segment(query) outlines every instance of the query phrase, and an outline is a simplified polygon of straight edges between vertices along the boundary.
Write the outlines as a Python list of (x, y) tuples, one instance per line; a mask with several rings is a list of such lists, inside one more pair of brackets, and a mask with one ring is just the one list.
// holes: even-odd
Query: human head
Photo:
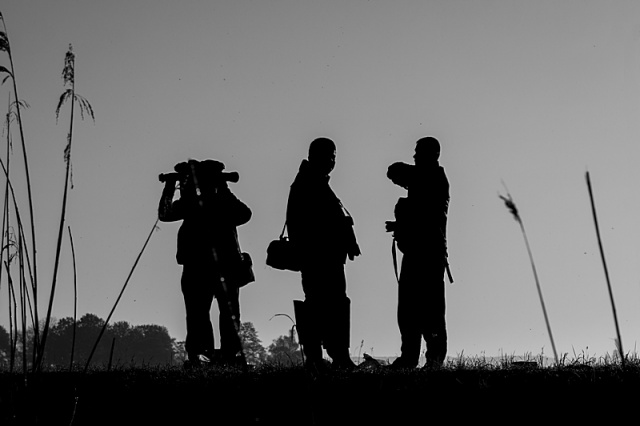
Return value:
[(335, 165), (336, 153), (336, 145), (330, 138), (320, 137), (322, 138), (317, 138), (310, 143), (309, 150), (308, 159), (311, 164), (324, 174), (328, 175), (333, 169)]
[(186, 162), (179, 163), (173, 168), (181, 175), (183, 180), (180, 184), (184, 187), (185, 193), (189, 193), (198, 188), (202, 191), (208, 192), (216, 188), (226, 186), (226, 181), (238, 181), (227, 177), (230, 173), (223, 173), (225, 166), (222, 162), (216, 160), (208, 159), (200, 161), (191, 159)]
[(415, 152), (414, 156), (414, 160), (416, 165), (426, 164), (436, 162), (438, 161), (440, 154), (440, 150), (441, 150), (439, 141), (433, 137), (423, 137), (416, 142)]

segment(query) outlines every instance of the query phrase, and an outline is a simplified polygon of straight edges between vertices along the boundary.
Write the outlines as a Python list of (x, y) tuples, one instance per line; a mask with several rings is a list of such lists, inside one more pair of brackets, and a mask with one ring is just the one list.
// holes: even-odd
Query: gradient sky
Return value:
[[(635, 351), (640, 329), (640, 195), (637, 188), (640, 176), (640, 2), (634, 1), (332, 1), (280, 0), (186, 1), (134, 0), (89, 1), (7, 0), (1, 8), (12, 47), (20, 96), (32, 106), (24, 114), (27, 149), (31, 162), (37, 225), (39, 279), (43, 289), (50, 286), (64, 175), (63, 157), (69, 110), (65, 107), (56, 126), (55, 108), (63, 87), (60, 75), (69, 42), (76, 53), (76, 90), (93, 104), (96, 122), (76, 120), (72, 155), (74, 188), (70, 193), (67, 221), (73, 232), (78, 264), (79, 310), (106, 318), (154, 221), (162, 188), (156, 177), (187, 158), (216, 158), (240, 174), (240, 182), (230, 187), (254, 211), (252, 221), (239, 228), (241, 247), (253, 256), (257, 281), (241, 291), (242, 320), (253, 322), (265, 347), (292, 325), (277, 313), (293, 314), (292, 300), (303, 298), (299, 275), (265, 267), (266, 246), (282, 229), (289, 187), (312, 139), (326, 135), (337, 143), (337, 164), (330, 183), (353, 216), (363, 256), (347, 264), (348, 294), (352, 301), (351, 349), (385, 357), (399, 354), (400, 338), (396, 323), (397, 286), (392, 268), (390, 235), (384, 232), (384, 221), (392, 219), (394, 203), (405, 192), (386, 179), (386, 167), (394, 161), (411, 161), (416, 139), (430, 134), (443, 144), (441, 161), (450, 179), (449, 252), (455, 284), (447, 286), (448, 355), (553, 354), (520, 229), (498, 197), (505, 182), (521, 212), (533, 252), (558, 353), (601, 355), (613, 352), (615, 330), (584, 177), (590, 170), (625, 351)], [(177, 223), (170, 223), (155, 233), (112, 320), (165, 325), (178, 341), (185, 338), (184, 310), (175, 255)], [(65, 241), (54, 312), (56, 318), (73, 315), (72, 271), (69, 244)], [(5, 285), (0, 296), (0, 323), (8, 324)], [(16, 183), (26, 215), (26, 198), (16, 170)], [(47, 290), (41, 290), (40, 309), (45, 312)], [(0, 94), (8, 102), (10, 84), (3, 85)], [(22, 154), (17, 146), (13, 155), (16, 169)]]

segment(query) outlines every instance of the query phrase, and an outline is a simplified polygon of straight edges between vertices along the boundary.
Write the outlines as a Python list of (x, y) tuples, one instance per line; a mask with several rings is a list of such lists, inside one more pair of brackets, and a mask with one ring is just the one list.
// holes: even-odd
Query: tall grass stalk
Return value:
[[(3, 264), (5, 249), (9, 247), (9, 201), (9, 171), (10, 159), (11, 137), (10, 127), (11, 119), (11, 104), (9, 99), (6, 117), (6, 121), (5, 125), (7, 141), (7, 150), (6, 154), (7, 170), (7, 178), (5, 182), (5, 187), (3, 207), (3, 213), (2, 228), (0, 236), (1, 245), (0, 256), (0, 265)], [(2, 283), (2, 269), (0, 266), (0, 290)]]
[(611, 304), (617, 338), (616, 343), (617, 349), (620, 356), (622, 366), (625, 367), (625, 358), (622, 345), (622, 340), (617, 317), (617, 313), (610, 280), (600, 233), (595, 204), (589, 172), (587, 171), (585, 176), (589, 194), (592, 213), (594, 221), (597, 239), (602, 262)]
[(107, 371), (111, 371), (114, 350), (116, 339), (114, 336), (112, 339), (109, 356), (108, 362)]
[(545, 305), (539, 280), (535, 264), (528, 240), (524, 225), (516, 206), (507, 189), (507, 197), (499, 195), (499, 198), (503, 200), (507, 208), (513, 216), (520, 226), (532, 268), (538, 294), (544, 317), (548, 333), (551, 343), (556, 364), (558, 366), (559, 361), (553, 336)]
[(0, 20), (2, 23), (2, 31), (0, 31), (0, 51), (6, 52), (9, 60), (10, 70), (0, 65), (0, 74), (4, 73), (7, 74), (2, 81), (2, 85), (10, 77), (12, 82), (16, 111), (16, 118), (18, 123), (24, 166), (27, 190), (31, 233), (31, 246), (33, 266), (33, 272), (31, 282), (34, 303), (36, 304), (34, 311), (35, 315), (34, 330), (34, 355), (39, 351), (39, 327), (37, 303), (37, 296), (38, 286), (37, 277), (36, 238), (34, 213), (32, 192), (29, 169), (29, 165), (26, 147), (21, 110), (22, 105), (18, 93), (16, 78), (16, 73), (6, 23), (0, 11)]
[[(7, 152), (7, 178), (5, 182), (5, 188), (3, 208), (2, 230), (0, 236), (0, 289), (2, 284), (2, 274), (4, 262), (4, 256), (6, 251), (8, 258), (10, 255), (9, 251), (10, 247), (10, 217), (9, 219), (10, 210), (9, 183), (8, 170), (10, 159), (11, 133), (10, 131), (11, 115), (11, 103), (9, 98), (7, 108), (5, 128), (6, 132)], [(10, 328), (9, 332), (11, 337), (13, 317), (12, 319), (11, 293), (9, 288), (9, 296), (8, 300), (9, 306), (9, 320)]]
[[(6, 245), (2, 247), (5, 249), (9, 246), (17, 247), (17, 240), (22, 241), (23, 244), (26, 244), (26, 237), (24, 233), (24, 227), (15, 192), (9, 176), (9, 165), (5, 166), (3, 161), (0, 157), (0, 165), (6, 178), (6, 185), (11, 195), (11, 200), (13, 203), (13, 211), (15, 215), (15, 219), (17, 224), (18, 236), (11, 241), (7, 238)], [(33, 284), (34, 276), (34, 272), (32, 269), (28, 251), (24, 251), (24, 257), (31, 281)], [(6, 214), (6, 222), (9, 223), (8, 216), (8, 211)], [(33, 298), (35, 299), (36, 294), (34, 291)], [(34, 325), (34, 330), (36, 329)]]
[(9, 315), (9, 324), (10, 346), (10, 372), (13, 372), (15, 364), (16, 351), (18, 339), (17, 306), (17, 301), (15, 295), (15, 291), (9, 270), (9, 265), (6, 260), (4, 264), (8, 274), (8, 283)]
[(76, 337), (77, 325), (77, 299), (78, 301), (77, 292), (77, 278), (76, 261), (74, 244), (70, 226), (68, 226), (68, 230), (70, 242), (72, 258), (73, 268), (73, 276), (74, 298), (73, 326), (72, 337), (72, 344), (71, 348), (70, 357), (69, 371), (72, 371), (74, 357)]
[(108, 316), (104, 322), (103, 326), (99, 334), (87, 359), (83, 373), (87, 372), (93, 356), (99, 343), (120, 300), (134, 272), (141, 257), (145, 250), (152, 235), (159, 228), (157, 226), (159, 219), (156, 219), (144, 243), (142, 248), (138, 254), (131, 269), (119, 294)]
[(95, 120), (93, 109), (89, 102), (81, 96), (76, 94), (75, 89), (75, 57), (71, 43), (65, 57), (62, 75), (64, 85), (69, 87), (61, 94), (56, 110), (56, 119), (58, 119), (61, 108), (68, 101), (70, 101), (70, 113), (69, 128), (67, 136), (67, 144), (64, 151), (64, 158), (66, 166), (61, 213), (60, 217), (54, 264), (52, 283), (44, 328), (42, 333), (41, 348), (37, 362), (37, 369), (41, 368), (51, 316), (57, 281), (57, 275), (59, 264), (65, 219), (70, 178), (71, 172), (71, 150), (72, 144), (75, 104), (77, 103), (83, 120), (85, 112)]

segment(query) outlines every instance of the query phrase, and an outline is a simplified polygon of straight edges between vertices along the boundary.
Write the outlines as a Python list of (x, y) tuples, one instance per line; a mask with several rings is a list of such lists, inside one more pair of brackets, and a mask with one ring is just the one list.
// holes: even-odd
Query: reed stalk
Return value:
[(84, 368), (83, 373), (87, 372), (92, 358), (103, 335), (111, 318), (125, 291), (143, 253), (144, 253), (153, 233), (159, 228), (157, 226), (159, 219), (156, 219), (140, 251), (137, 256), (131, 269), (119, 294), (108, 316), (104, 322), (103, 326), (93, 346)]
[(16, 352), (18, 339), (17, 318), (17, 301), (15, 295), (15, 291), (9, 270), (9, 264), (5, 260), (4, 264), (8, 274), (8, 283), (9, 315), (10, 352), (10, 372), (13, 372), (15, 364)]
[(621, 359), (621, 365), (625, 367), (625, 358), (622, 345), (622, 341), (618, 321), (616, 307), (606, 261), (601, 237), (600, 233), (592, 187), (588, 170), (585, 175), (589, 194), (592, 213), (594, 221), (596, 234), (601, 258), (603, 264), (604, 272), (611, 304), (617, 338), (616, 341), (616, 346)]
[(111, 371), (113, 356), (116, 339), (117, 338), (113, 337), (110, 349), (107, 371)]
[(16, 73), (6, 23), (0, 11), (0, 22), (2, 22), (2, 31), (0, 31), (0, 51), (6, 52), (9, 60), (10, 70), (5, 67), (0, 67), (0, 72), (8, 75), (2, 80), (2, 84), (11, 76), (16, 109), (16, 117), (18, 124), (24, 165), (28, 199), (30, 225), (31, 231), (31, 245), (33, 265), (33, 273), (31, 282), (34, 302), (36, 305), (34, 310), (35, 314), (34, 331), (34, 353), (38, 351), (39, 347), (39, 327), (37, 301), (38, 281), (37, 283), (36, 233), (32, 192), (28, 159), (25, 140), (23, 122), (21, 112), (21, 105), (16, 79)]
[(522, 219), (512, 198), (508, 191), (506, 197), (499, 194), (499, 198), (503, 200), (507, 208), (513, 216), (520, 226), (533, 272), (535, 282), (546, 326), (551, 343), (556, 365), (558, 365), (559, 361), (554, 340), (552, 333), (542, 292), (534, 260), (524, 225)]
[(41, 368), (50, 322), (57, 281), (57, 276), (61, 251), (65, 218), (66, 214), (69, 185), (71, 173), (71, 150), (72, 144), (75, 104), (77, 103), (83, 120), (85, 112), (87, 113), (95, 120), (93, 109), (88, 101), (84, 98), (76, 94), (75, 87), (75, 57), (71, 43), (66, 54), (62, 74), (64, 85), (69, 87), (61, 94), (56, 111), (56, 119), (58, 119), (61, 108), (67, 101), (70, 101), (70, 113), (69, 128), (67, 136), (67, 144), (64, 151), (64, 159), (66, 165), (62, 204), (56, 246), (53, 275), (48, 307), (42, 334), (41, 348), (36, 365), (37, 370)]
[(78, 302), (77, 293), (77, 277), (76, 262), (75, 251), (71, 229), (68, 225), (68, 230), (72, 255), (73, 271), (74, 302), (73, 325), (72, 339), (72, 343), (70, 357), (69, 371), (72, 371), (74, 357), (76, 337), (77, 325), (77, 300)]

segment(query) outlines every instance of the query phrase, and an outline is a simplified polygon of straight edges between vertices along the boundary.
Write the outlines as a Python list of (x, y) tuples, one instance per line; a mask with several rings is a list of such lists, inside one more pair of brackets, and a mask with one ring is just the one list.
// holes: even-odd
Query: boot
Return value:
[(311, 311), (312, 308), (308, 302), (299, 300), (294, 300), (294, 313), (296, 320), (296, 327), (298, 334), (299, 341), (305, 360), (305, 365), (315, 370), (319, 370), (324, 368), (324, 362), (322, 354), (322, 342)]
[(333, 315), (327, 322), (327, 329), (325, 343), (325, 347), (329, 355), (332, 359), (332, 367), (343, 370), (353, 370), (356, 366), (351, 359), (349, 351), (350, 343), (350, 299), (346, 296), (341, 303), (337, 306)]

